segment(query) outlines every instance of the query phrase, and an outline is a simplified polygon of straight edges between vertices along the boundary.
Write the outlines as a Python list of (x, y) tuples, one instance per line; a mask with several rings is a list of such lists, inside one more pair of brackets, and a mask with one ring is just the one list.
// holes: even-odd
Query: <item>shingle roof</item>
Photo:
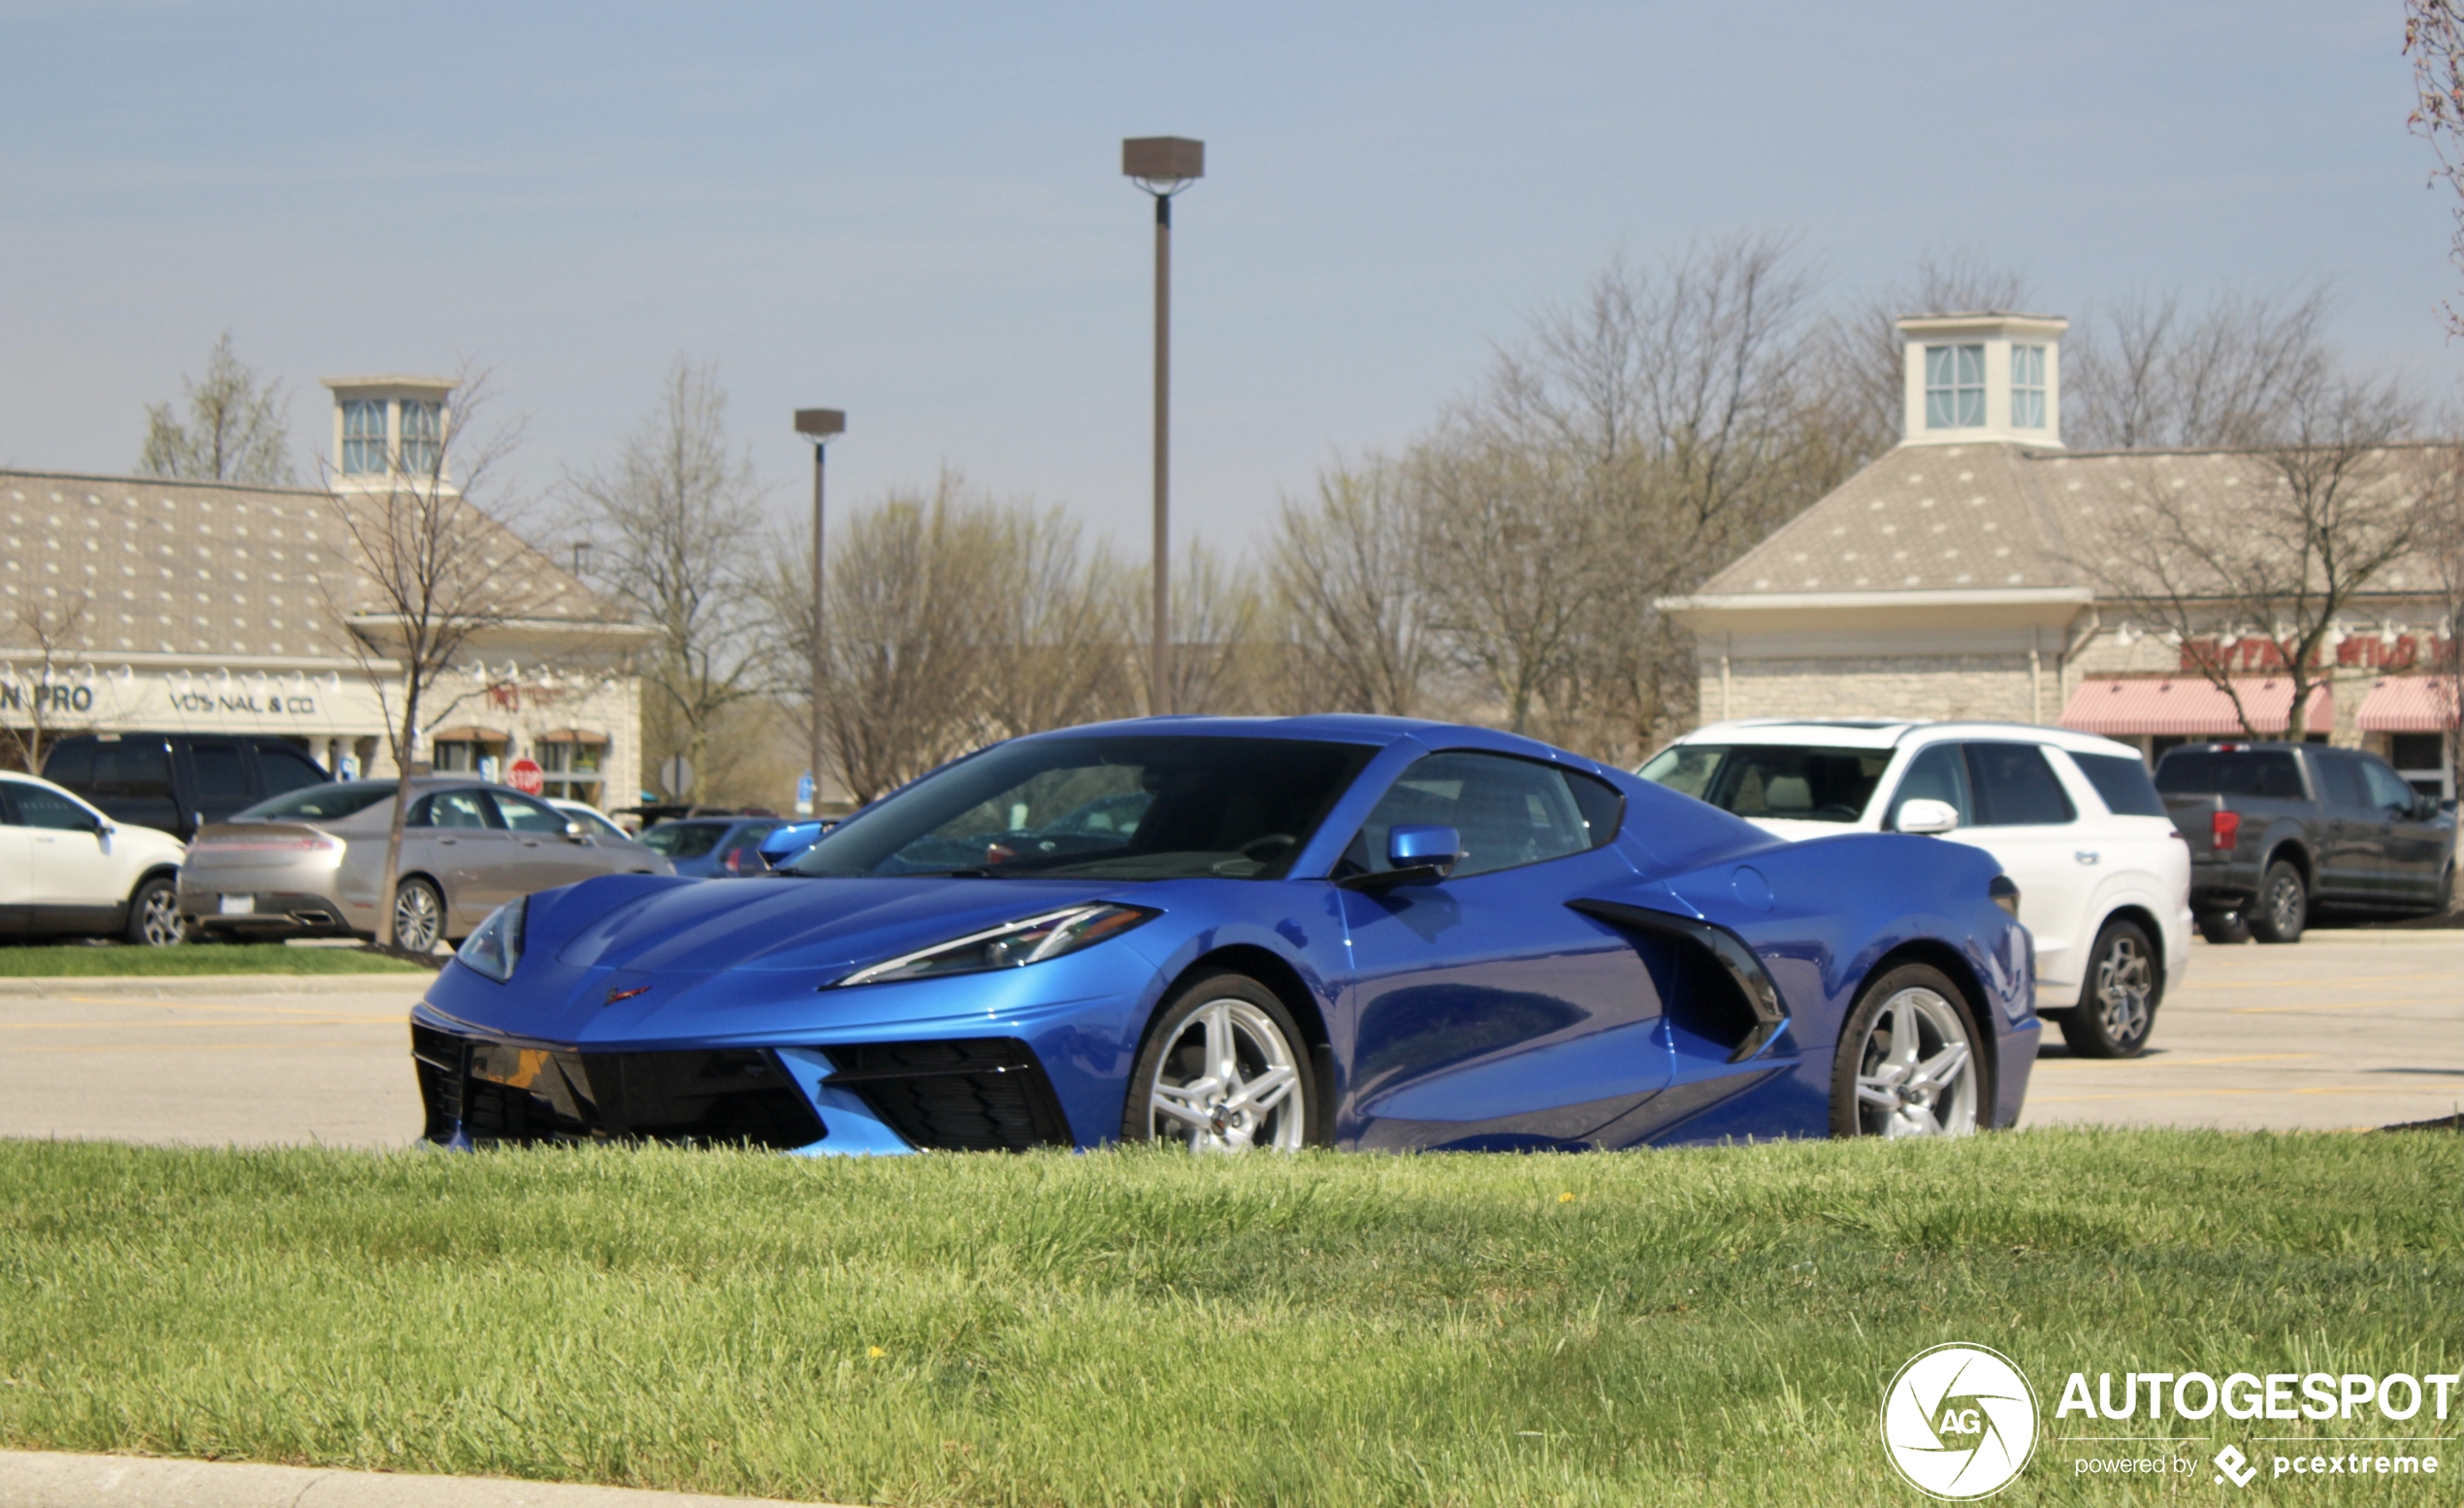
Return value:
[[(2222, 509), (2273, 478), (2260, 453), (2244, 450), (2082, 452), (2035, 449), (2005, 442), (1901, 447), (1887, 452), (1701, 587), (1702, 596), (2091, 586), (2091, 574), (2073, 561), (2093, 561), (2107, 522), (2142, 504), (2145, 487), (2179, 488)], [(2432, 590), (2428, 563), (2415, 561), (2388, 573), (2373, 590), (2397, 593)]]
[[(332, 658), (347, 653), (330, 604), (357, 611), (380, 610), (372, 587), (353, 566), (334, 496), (323, 492), (136, 477), (0, 472), (0, 644), (25, 639), (12, 622), (21, 605), (87, 596), (83, 651)], [(527, 599), (525, 616), (594, 622), (622, 620), (577, 580), (491, 520), (507, 552), (520, 552), (512, 574)]]

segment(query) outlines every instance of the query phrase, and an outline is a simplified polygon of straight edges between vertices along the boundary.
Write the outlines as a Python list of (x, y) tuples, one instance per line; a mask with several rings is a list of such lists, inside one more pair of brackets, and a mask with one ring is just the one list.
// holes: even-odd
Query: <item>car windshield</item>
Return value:
[(784, 869), (804, 875), (1061, 875), (1141, 879), (1191, 877), (1280, 878), (1375, 751), (1371, 746), (1268, 738), (1171, 736), (1035, 738), (1005, 744), (949, 766), (842, 823)]
[(350, 816), (396, 795), (396, 782), (390, 780), (346, 782), (309, 786), (258, 803), (234, 814), (234, 820), (336, 820)]
[(1644, 777), (1743, 817), (1844, 823), (1859, 821), (1892, 757), (1892, 750), (1785, 745), (1679, 744), (1660, 752), (1638, 771)]
[(652, 827), (641, 835), (637, 841), (664, 857), (671, 859), (689, 859), (701, 857), (709, 853), (733, 824), (724, 822), (665, 822)]

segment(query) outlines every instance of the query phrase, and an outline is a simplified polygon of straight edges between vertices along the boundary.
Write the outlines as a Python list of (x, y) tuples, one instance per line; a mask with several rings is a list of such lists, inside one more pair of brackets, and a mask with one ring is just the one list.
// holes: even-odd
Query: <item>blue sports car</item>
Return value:
[(2036, 1048), (2031, 949), (2010, 882), (1981, 850), (1924, 836), (1863, 834), (1791, 844), (1697, 801), (1524, 737), (1436, 723), (1330, 714), (1287, 719), (1158, 718), (1023, 737), (956, 761), (858, 812), (773, 874), (727, 886), (644, 875), (608, 875), (507, 903), (471, 935), (412, 1014), (413, 1048), (430, 1139), (449, 1144), (626, 1137), (762, 1145), (817, 1154), (1079, 1146), (1164, 1137), (1195, 1148), (1571, 1149), (1795, 1135), (1958, 1133), (2015, 1122)]

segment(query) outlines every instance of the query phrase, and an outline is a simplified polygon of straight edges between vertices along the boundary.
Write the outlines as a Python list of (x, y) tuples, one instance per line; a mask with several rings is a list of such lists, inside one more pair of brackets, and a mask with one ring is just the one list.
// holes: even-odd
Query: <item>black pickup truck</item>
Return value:
[(2246, 934), (2269, 942), (2295, 942), (2313, 914), (2426, 915), (2451, 910), (2454, 896), (2456, 827), (2452, 810), (2415, 791), (2384, 761), (2359, 751), (2304, 743), (2201, 743), (2169, 749), (2156, 768), (2154, 782), (2192, 851), (2190, 904), (2203, 934), (2213, 941), (2240, 940)]

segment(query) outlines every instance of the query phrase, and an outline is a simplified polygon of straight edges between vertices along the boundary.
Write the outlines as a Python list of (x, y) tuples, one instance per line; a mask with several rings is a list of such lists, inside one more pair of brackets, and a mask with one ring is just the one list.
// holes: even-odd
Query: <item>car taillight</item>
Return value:
[(2240, 813), (2219, 809), (2211, 814), (2211, 841), (2213, 849), (2220, 852), (2236, 850), (2238, 842), (2238, 831), (2242, 821)]
[(724, 862), (726, 868), (730, 874), (743, 874), (746, 857), (751, 850), (739, 847), (729, 851)]

